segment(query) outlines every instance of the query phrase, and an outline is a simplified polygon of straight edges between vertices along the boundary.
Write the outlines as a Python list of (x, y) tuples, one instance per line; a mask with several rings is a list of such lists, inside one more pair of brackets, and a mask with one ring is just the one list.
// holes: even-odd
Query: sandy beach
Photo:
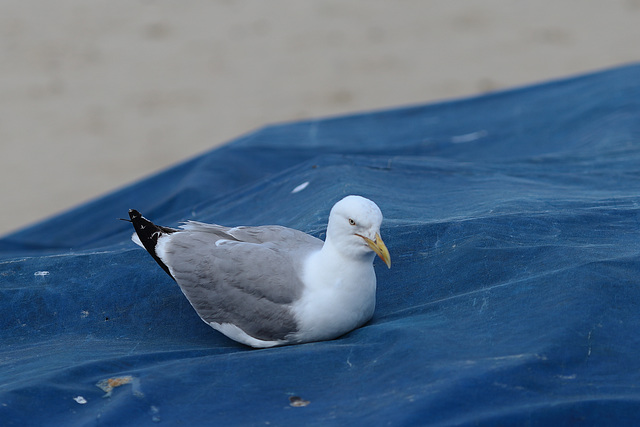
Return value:
[(515, 2), (503, 0), (453, 2), (408, 0), (400, 2), (316, 0), (301, 2), (287, 0), (230, 2), (195, 0), (190, 2), (126, 0), (88, 2), (79, 0), (38, 1), (4, 0), (0, 5), (0, 234), (4, 234), (99, 196), (267, 124), (438, 101), (506, 89), (640, 61), (640, 0)]

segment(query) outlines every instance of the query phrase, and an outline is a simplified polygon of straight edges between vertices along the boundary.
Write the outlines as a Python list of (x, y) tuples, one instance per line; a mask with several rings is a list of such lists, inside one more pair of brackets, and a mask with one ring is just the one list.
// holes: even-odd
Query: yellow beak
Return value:
[(375, 241), (368, 238), (359, 234), (356, 234), (360, 237), (363, 238), (369, 247), (384, 261), (388, 268), (391, 268), (391, 261), (389, 252), (380, 235), (376, 232)]

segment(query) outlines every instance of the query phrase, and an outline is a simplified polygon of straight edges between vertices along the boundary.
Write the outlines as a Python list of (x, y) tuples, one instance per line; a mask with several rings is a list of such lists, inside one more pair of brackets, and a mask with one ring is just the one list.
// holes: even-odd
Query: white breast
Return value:
[(372, 317), (375, 307), (376, 277), (371, 261), (331, 259), (321, 252), (317, 252), (307, 259), (303, 280), (305, 284), (305, 288), (301, 298), (293, 307), (295, 315), (299, 325), (299, 331), (296, 335), (296, 339), (303, 341), (312, 341), (332, 339), (344, 334), (364, 324)]

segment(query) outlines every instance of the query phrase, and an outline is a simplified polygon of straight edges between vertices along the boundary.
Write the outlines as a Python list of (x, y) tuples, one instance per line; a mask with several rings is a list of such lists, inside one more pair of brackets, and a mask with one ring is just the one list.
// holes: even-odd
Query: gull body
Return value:
[(390, 255), (380, 235), (382, 214), (374, 202), (359, 196), (346, 196), (331, 209), (325, 242), (300, 231), (280, 226), (230, 227), (190, 221), (178, 229), (157, 226), (132, 209), (129, 214), (135, 230), (133, 240), (148, 251), (158, 263), (175, 281), (203, 321), (233, 340), (254, 347), (267, 347), (333, 339), (363, 325), (372, 317), (375, 307), (376, 279), (373, 262), (376, 253), (390, 267)]

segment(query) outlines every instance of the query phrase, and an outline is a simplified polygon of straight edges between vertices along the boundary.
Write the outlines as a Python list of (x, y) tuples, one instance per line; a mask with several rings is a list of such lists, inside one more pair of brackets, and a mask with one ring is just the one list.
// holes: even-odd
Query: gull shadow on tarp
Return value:
[[(6, 425), (47, 424), (146, 424), (150, 423), (336, 425), (408, 424), (429, 425), (472, 424), (638, 424), (640, 370), (639, 307), (640, 235), (640, 66), (629, 66), (595, 74), (458, 101), (271, 126), (0, 240), (0, 417)], [(346, 194), (360, 194), (377, 202), (385, 217), (380, 231), (393, 257), (390, 271), (377, 259), (378, 295), (376, 312), (371, 322), (335, 341), (253, 351), (226, 338), (202, 322), (171, 279), (131, 239), (131, 225), (118, 220), (132, 207), (159, 224), (173, 226), (190, 219), (227, 225), (281, 224), (323, 238), (330, 207)]]

